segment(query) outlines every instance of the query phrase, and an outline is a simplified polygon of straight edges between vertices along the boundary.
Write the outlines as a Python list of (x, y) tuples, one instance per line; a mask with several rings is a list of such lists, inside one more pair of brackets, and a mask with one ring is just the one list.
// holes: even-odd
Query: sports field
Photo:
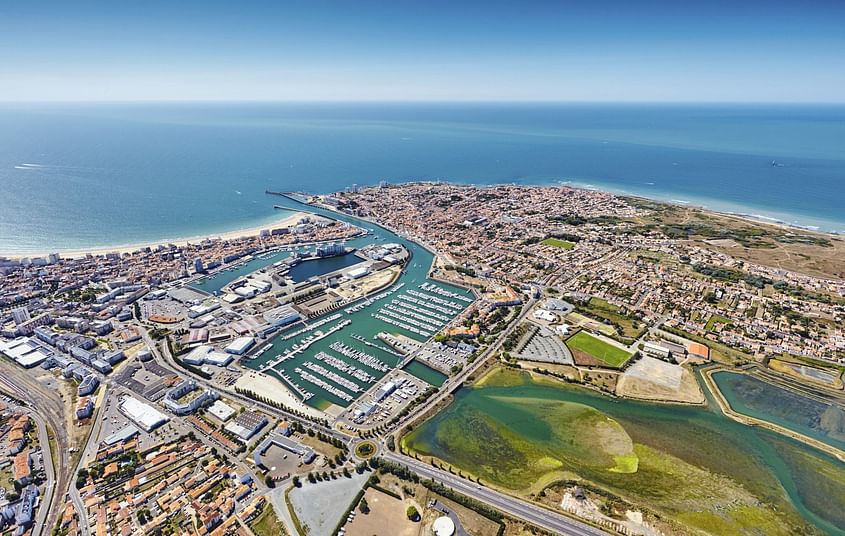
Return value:
[(605, 342), (581, 330), (573, 336), (566, 340), (566, 344), (572, 351), (579, 351), (595, 358), (610, 367), (617, 368), (626, 363), (631, 356), (627, 351)]
[(552, 238), (548, 238), (540, 242), (545, 245), (550, 245), (555, 247), (559, 247), (568, 250), (574, 249), (575, 243), (563, 240)]

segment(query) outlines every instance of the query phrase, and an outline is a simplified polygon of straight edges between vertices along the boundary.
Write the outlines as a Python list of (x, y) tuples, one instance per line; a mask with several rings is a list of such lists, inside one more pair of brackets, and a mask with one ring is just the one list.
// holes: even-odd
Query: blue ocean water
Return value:
[(75, 105), (4, 105), (0, 110), (0, 254), (117, 245), (201, 235), (256, 225), (278, 218), (264, 189), (328, 192), (353, 184), (441, 179), (476, 184), (506, 183), (545, 184), (564, 182), (762, 216), (832, 231), (845, 231), (845, 106), (462, 104), (79, 104)]

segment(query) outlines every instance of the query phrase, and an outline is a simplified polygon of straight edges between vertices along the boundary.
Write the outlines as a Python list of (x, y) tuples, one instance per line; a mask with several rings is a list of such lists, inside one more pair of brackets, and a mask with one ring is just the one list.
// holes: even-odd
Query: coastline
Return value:
[(695, 209), (740, 219), (757, 224), (770, 225), (784, 229), (834, 236), (842, 236), (845, 232), (845, 223), (812, 216), (773, 211), (771, 209), (738, 204), (716, 199), (691, 196), (688, 200), (679, 198), (680, 194), (668, 192), (655, 191), (651, 194), (642, 191), (618, 188), (600, 181), (587, 181), (575, 178), (551, 181), (548, 185), (566, 186), (571, 188), (609, 193), (615, 195), (664, 204), (677, 207)]
[(56, 252), (63, 258), (80, 258), (90, 254), (96, 256), (114, 252), (121, 253), (130, 253), (146, 247), (154, 248), (163, 244), (173, 244), (183, 246), (192, 243), (197, 243), (207, 239), (215, 239), (228, 240), (258, 235), (262, 230), (283, 227), (292, 227), (303, 217), (309, 214), (304, 211), (296, 211), (279, 219), (261, 225), (246, 227), (218, 233), (211, 233), (172, 239), (163, 239), (113, 246), (96, 246), (89, 248), (60, 249), (51, 251), (29, 252), (0, 252), (0, 255), (13, 259), (19, 259), (29, 257), (42, 257)]
[[(845, 223), (842, 224), (843, 230), (823, 229), (818, 226), (792, 223), (781, 218), (748, 212), (754, 208), (745, 207), (746, 212), (719, 208), (717, 200), (711, 201), (716, 204), (705, 204), (705, 200), (692, 200), (668, 199), (664, 196), (658, 195), (650, 196), (644, 193), (615, 188), (599, 181), (586, 182), (576, 179), (572, 180), (554, 180), (529, 184), (515, 183), (468, 183), (445, 180), (417, 181), (408, 181), (392, 184), (393, 187), (409, 184), (444, 183), (459, 186), (493, 187), (511, 184), (528, 187), (567, 187), (575, 189), (602, 192), (622, 197), (683, 208), (688, 208), (732, 218), (759, 225), (764, 225), (793, 232), (799, 232), (832, 237), (842, 237), (845, 232)], [(113, 252), (128, 253), (147, 247), (153, 248), (162, 244), (184, 245), (199, 242), (206, 239), (232, 239), (258, 235), (261, 230), (279, 226), (289, 227), (299, 219), (310, 214), (306, 209), (260, 225), (252, 224), (248, 227), (241, 227), (228, 231), (200, 234), (187, 237), (157, 239), (118, 245), (99, 245), (88, 247), (57, 248), (50, 250), (26, 251), (0, 251), (0, 257), (15, 259), (30, 257), (42, 257), (56, 252), (65, 258), (79, 258), (88, 255), (102, 255)], [(397, 232), (369, 218), (357, 217), (370, 224), (378, 225), (392, 232)], [(328, 195), (335, 192), (316, 194), (296, 192), (301, 195)], [(290, 198), (306, 207), (310, 204), (299, 199)], [(422, 247), (434, 253), (427, 244), (419, 243)], [(333, 211), (332, 207), (319, 206)]]

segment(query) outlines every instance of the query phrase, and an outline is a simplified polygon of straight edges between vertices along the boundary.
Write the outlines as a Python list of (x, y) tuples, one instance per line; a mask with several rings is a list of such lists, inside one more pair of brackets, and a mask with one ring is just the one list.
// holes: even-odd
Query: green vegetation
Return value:
[(70, 290), (65, 292), (56, 297), (61, 297), (66, 301), (85, 303), (93, 303), (97, 295), (106, 292), (105, 288), (90, 286), (80, 289)]
[(553, 221), (563, 223), (570, 225), (577, 226), (588, 224), (602, 225), (606, 226), (619, 224), (625, 221), (624, 219), (613, 216), (581, 217), (583, 216), (572, 214), (559, 214), (555, 215), (547, 215), (546, 217), (549, 221)]
[(608, 302), (604, 299), (593, 297), (585, 304), (578, 304), (577, 311), (582, 314), (614, 327), (619, 336), (613, 338), (625, 344), (630, 344), (644, 333), (647, 326), (643, 323), (630, 317), (622, 312), (619, 307)]
[(725, 325), (729, 325), (732, 324), (731, 320), (721, 315), (713, 314), (708, 320), (705, 326), (705, 331), (713, 331), (713, 329), (717, 323)]
[[(447, 410), (448, 418), (442, 419), (434, 433), (433, 441), (438, 447), (457, 454), (454, 463), (472, 472), (479, 479), (513, 490), (524, 490), (539, 482), (559, 478), (571, 469), (589, 467), (594, 471), (628, 473), (637, 471), (637, 458), (633, 451), (633, 443), (618, 423), (590, 407), (570, 402), (532, 398), (483, 395), (476, 403)], [(521, 373), (504, 370), (493, 375), (485, 386), (500, 386), (504, 383), (525, 381)], [(430, 450), (420, 431), (404, 437), (405, 447), (425, 453)]]
[(768, 284), (772, 283), (772, 279), (756, 275), (749, 274), (739, 270), (700, 264), (695, 264), (692, 269), (696, 272), (714, 279), (724, 281), (736, 283), (742, 281), (755, 288), (762, 289)]
[(276, 515), (271, 505), (268, 503), (265, 504), (261, 513), (249, 526), (255, 536), (287, 536), (287, 532), (283, 524)]
[(631, 354), (624, 350), (605, 342), (586, 332), (581, 331), (566, 340), (566, 345), (572, 350), (584, 353), (597, 359), (609, 367), (619, 368), (630, 359)]
[(565, 249), (570, 250), (574, 248), (576, 244), (570, 241), (553, 238), (548, 238), (540, 242), (543, 244)]
[[(560, 481), (577, 481), (684, 526), (689, 533), (732, 534), (819, 534), (793, 505), (818, 492), (811, 481), (812, 467), (806, 470), (807, 479), (795, 489), (781, 459), (776, 456), (768, 440), (779, 437), (765, 430), (740, 424), (708, 409), (613, 400), (593, 392), (501, 367), (471, 388), (459, 390), (453, 404), (401, 440), (405, 450), (433, 457), (432, 464), (496, 487), (505, 488), (525, 496), (541, 497), (543, 489)], [(830, 462), (827, 466), (825, 490), (832, 490), (833, 496), (814, 499), (841, 506), (839, 482), (845, 482), (845, 469)], [(783, 446), (815, 462), (820, 453), (792, 442)], [(819, 504), (813, 511), (824, 514), (824, 505)], [(829, 520), (841, 514), (825, 513)]]
[(368, 441), (363, 441), (357, 445), (355, 449), (355, 453), (359, 458), (366, 459), (370, 457), (374, 454), (376, 450), (375, 446), (372, 442)]
[(713, 240), (718, 239), (731, 239), (745, 247), (770, 249), (776, 247), (775, 242), (786, 244), (804, 244), (825, 247), (832, 247), (830, 240), (817, 236), (797, 234), (791, 231), (781, 231), (777, 229), (748, 225), (733, 227), (728, 227), (717, 222), (711, 222), (696, 221), (684, 223), (663, 223), (659, 224), (653, 223), (634, 226), (624, 229), (625, 234), (651, 235), (658, 232), (670, 238), (679, 240), (698, 238)]

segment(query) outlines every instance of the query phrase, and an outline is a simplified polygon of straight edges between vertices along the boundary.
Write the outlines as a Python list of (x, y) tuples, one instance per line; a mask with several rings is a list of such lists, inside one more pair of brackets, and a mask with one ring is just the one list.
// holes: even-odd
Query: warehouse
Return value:
[(144, 431), (148, 432), (167, 422), (168, 418), (162, 413), (151, 406), (132, 397), (127, 397), (120, 403), (119, 410), (130, 419), (141, 427)]
[(241, 337), (236, 339), (225, 348), (225, 352), (236, 355), (242, 355), (248, 351), (255, 343), (254, 339), (251, 337)]

